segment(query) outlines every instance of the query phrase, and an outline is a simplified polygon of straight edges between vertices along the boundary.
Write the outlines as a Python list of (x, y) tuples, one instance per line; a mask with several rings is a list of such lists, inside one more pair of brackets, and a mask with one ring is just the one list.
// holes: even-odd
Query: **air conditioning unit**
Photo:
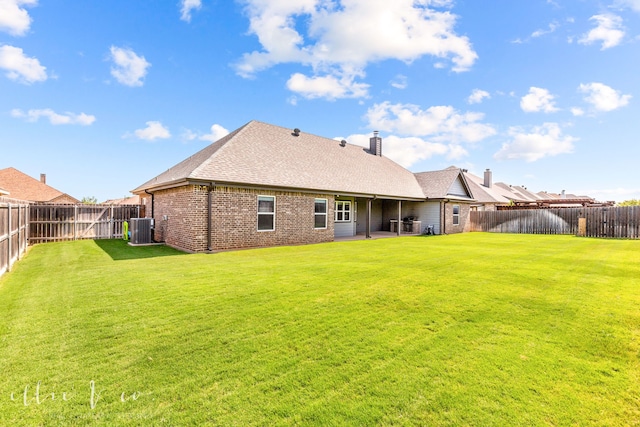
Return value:
[(133, 244), (148, 244), (152, 243), (152, 232), (154, 223), (152, 218), (131, 218), (130, 222), (131, 242)]

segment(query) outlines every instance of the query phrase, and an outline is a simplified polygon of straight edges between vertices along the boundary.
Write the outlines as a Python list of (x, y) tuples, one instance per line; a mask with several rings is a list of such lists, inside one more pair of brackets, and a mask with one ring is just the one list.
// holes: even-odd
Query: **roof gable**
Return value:
[(454, 167), (450, 167), (444, 170), (415, 173), (415, 175), (418, 181), (421, 186), (426, 197), (432, 199), (440, 199), (451, 198), (463, 200), (473, 200), (473, 194), (463, 174), (461, 169)]
[(237, 130), (209, 146), (132, 191), (141, 192), (192, 181), (212, 182), (216, 183), (333, 192), (337, 194), (357, 194), (399, 198), (425, 198), (422, 190), (412, 173), (386, 157), (373, 155), (365, 148), (350, 144), (341, 145), (338, 141), (302, 132), (297, 137), (289, 129), (256, 121), (252, 121)]

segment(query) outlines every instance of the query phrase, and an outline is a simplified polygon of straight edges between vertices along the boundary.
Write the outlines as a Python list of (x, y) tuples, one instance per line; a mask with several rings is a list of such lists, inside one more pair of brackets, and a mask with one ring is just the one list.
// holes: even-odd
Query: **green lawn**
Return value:
[(640, 425), (640, 241), (586, 239), (567, 236), (535, 236), (470, 233), (462, 235), (411, 237), (192, 255), (183, 254), (166, 247), (130, 247), (121, 241), (84, 241), (37, 245), (0, 282), (0, 426), (115, 425), (131, 426), (234, 425), (346, 425), (608, 426)]

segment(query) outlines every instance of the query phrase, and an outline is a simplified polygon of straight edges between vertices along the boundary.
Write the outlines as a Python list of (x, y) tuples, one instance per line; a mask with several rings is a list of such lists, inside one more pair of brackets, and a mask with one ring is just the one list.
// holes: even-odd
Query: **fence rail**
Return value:
[(102, 239), (121, 238), (123, 234), (123, 222), (141, 216), (141, 206), (137, 205), (68, 205), (30, 204), (30, 244), (59, 241), (87, 239)]
[(29, 205), (25, 202), (10, 202), (0, 198), (0, 276), (11, 269), (14, 263), (18, 261), (27, 250), (29, 233)]
[[(624, 207), (605, 207), (563, 208), (531, 210), (527, 209), (523, 210), (477, 211), (471, 212), (470, 219), (470, 230), (503, 233), (542, 234), (567, 234), (582, 235), (588, 237), (602, 237), (640, 239), (640, 206), (626, 206)], [(580, 218), (583, 218), (583, 228), (580, 227)]]

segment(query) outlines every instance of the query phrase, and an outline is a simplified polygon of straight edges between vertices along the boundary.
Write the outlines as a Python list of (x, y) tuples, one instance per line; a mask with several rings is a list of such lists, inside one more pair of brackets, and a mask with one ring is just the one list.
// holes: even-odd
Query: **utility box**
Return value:
[(130, 221), (131, 243), (134, 244), (148, 244), (152, 243), (152, 232), (154, 223), (152, 218), (132, 218)]

